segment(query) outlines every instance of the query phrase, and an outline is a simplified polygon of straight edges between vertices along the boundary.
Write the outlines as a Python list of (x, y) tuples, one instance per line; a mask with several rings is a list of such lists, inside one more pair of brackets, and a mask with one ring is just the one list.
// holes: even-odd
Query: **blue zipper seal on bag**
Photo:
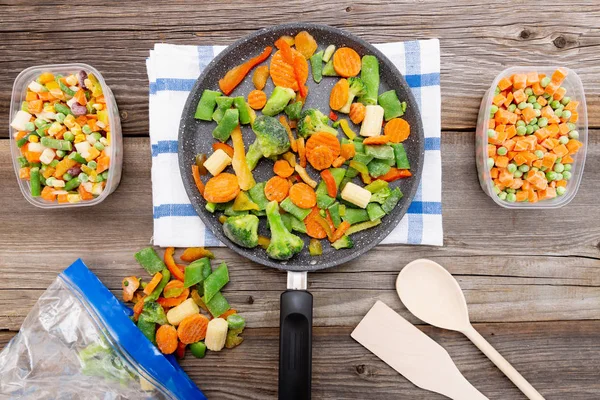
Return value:
[(75, 286), (103, 323), (115, 342), (136, 362), (140, 365), (141, 369), (151, 376), (155, 382), (159, 382), (173, 396), (179, 399), (187, 399), (206, 400), (206, 396), (201, 391), (181, 368), (173, 356), (165, 356), (146, 338), (130, 319), (131, 310), (118, 300), (85, 265), (82, 260), (79, 259), (61, 273), (62, 277)]

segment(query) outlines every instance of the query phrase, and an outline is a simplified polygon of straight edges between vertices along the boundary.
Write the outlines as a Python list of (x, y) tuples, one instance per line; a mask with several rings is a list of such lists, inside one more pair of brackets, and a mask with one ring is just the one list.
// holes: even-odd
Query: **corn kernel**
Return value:
[(36, 135), (30, 135), (28, 139), (29, 142), (34, 143), (38, 143), (39, 141), (39, 137)]
[(77, 203), (81, 201), (81, 198), (79, 194), (68, 194), (67, 197), (68, 202), (71, 203)]
[(55, 111), (54, 106), (50, 104), (49, 104), (45, 106), (44, 105), (43, 112), (49, 112), (54, 113)]
[(59, 87), (58, 83), (54, 80), (48, 81), (45, 85), (48, 90), (51, 91), (54, 89), (56, 89), (60, 90)]
[(73, 74), (74, 75), (70, 75), (65, 79), (67, 84), (70, 86), (73, 86), (78, 84), (78, 80), (76, 76)]
[(70, 129), (71, 129), (75, 126), (76, 122), (75, 123), (75, 118), (72, 114), (68, 114), (64, 120), (64, 124)]
[(90, 168), (86, 165), (81, 165), (81, 170), (89, 176), (92, 172), (96, 172)]
[(63, 126), (59, 123), (54, 121), (48, 130), (48, 135), (53, 136), (54, 136), (58, 133), (63, 129)]
[(103, 109), (103, 104), (99, 103), (94, 103), (92, 107), (97, 110), (99, 111)]
[(88, 178), (90, 182), (96, 182), (97, 177), (97, 173), (94, 169), (89, 175)]
[(70, 129), (73, 134), (76, 135), (82, 134), (82, 129), (80, 125), (76, 123), (71, 129)]
[(86, 141), (86, 136), (83, 134), (76, 134), (75, 137), (74, 142), (77, 143), (83, 142)]

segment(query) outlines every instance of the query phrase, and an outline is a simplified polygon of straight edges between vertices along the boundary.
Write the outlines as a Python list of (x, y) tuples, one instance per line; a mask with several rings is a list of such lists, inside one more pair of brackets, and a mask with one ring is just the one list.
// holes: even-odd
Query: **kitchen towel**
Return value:
[[(220, 242), (202, 222), (188, 199), (180, 176), (178, 162), (178, 131), (181, 114), (189, 93), (201, 72), (225, 46), (197, 46), (165, 44), (161, 43), (155, 46), (146, 62), (149, 81), (149, 114), (152, 161), (151, 175), (152, 179), (154, 231), (153, 244), (162, 247), (223, 246)], [(388, 43), (374, 45), (390, 59), (404, 76), (412, 90), (421, 111), (425, 138), (425, 151), (423, 173), (417, 193), (407, 213), (398, 225), (381, 244), (403, 243), (442, 246), (443, 240), (441, 194), (441, 138), (440, 52), (438, 39)]]

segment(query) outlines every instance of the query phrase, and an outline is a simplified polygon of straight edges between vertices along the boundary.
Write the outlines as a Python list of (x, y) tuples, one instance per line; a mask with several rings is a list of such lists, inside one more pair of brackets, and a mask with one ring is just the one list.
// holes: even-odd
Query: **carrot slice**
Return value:
[(332, 166), (336, 168), (340, 167), (346, 160), (347, 159), (342, 156), (339, 156), (333, 161)]
[(304, 138), (301, 137), (296, 140), (299, 158), (299, 165), (303, 168), (305, 168), (307, 163), (306, 154), (306, 150), (305, 145)]
[(179, 305), (185, 301), (188, 297), (190, 293), (190, 292), (189, 288), (185, 288), (183, 292), (178, 296), (173, 298), (167, 298), (161, 297), (157, 299), (157, 303), (158, 303), (163, 307), (169, 308), (171, 307), (175, 307)]
[(214, 258), (214, 254), (209, 250), (202, 247), (191, 247), (186, 249), (185, 249), (183, 253), (180, 257), (181, 260), (187, 262), (192, 262), (205, 257), (212, 259)]
[(365, 105), (361, 103), (356, 102), (351, 104), (349, 115), (350, 120), (355, 124), (360, 124), (364, 119), (366, 112), (366, 107)]
[(341, 151), (340, 155), (346, 159), (352, 159), (356, 153), (355, 145), (352, 143), (341, 144)]
[(384, 135), (388, 137), (390, 141), (394, 143), (398, 143), (402, 142), (408, 138), (410, 134), (410, 126), (406, 120), (399, 118), (394, 118), (387, 122), (384, 128)]
[(333, 67), (337, 74), (343, 77), (352, 77), (358, 75), (361, 69), (361, 59), (359, 55), (356, 51), (351, 48), (347, 47), (342, 47), (337, 49), (333, 56)]
[(318, 132), (310, 136), (306, 143), (306, 150), (307, 154), (311, 152), (318, 146), (323, 145), (327, 147), (331, 150), (334, 159), (340, 155), (341, 147), (337, 137), (329, 133), (325, 132)]
[(320, 239), (327, 237), (327, 234), (325, 230), (318, 221), (316, 217), (323, 218), (319, 214), (319, 207), (314, 207), (311, 212), (304, 220), (305, 225), (307, 230), (307, 235), (313, 238)]
[(263, 90), (267, 82), (269, 75), (269, 67), (266, 65), (261, 65), (256, 68), (253, 74), (252, 81), (254, 85), (257, 90)]
[(255, 110), (259, 110), (263, 108), (265, 105), (267, 101), (267, 96), (265, 92), (261, 90), (252, 90), (248, 95), (248, 102), (249, 106)]
[(293, 65), (287, 63), (284, 59), (282, 52), (279, 50), (276, 51), (271, 59), (270, 68), (270, 75), (274, 85), (283, 87), (290, 88), (296, 91), (299, 90), (295, 75)]
[(182, 320), (177, 329), (177, 334), (181, 342), (185, 344), (189, 344), (197, 342), (204, 339), (206, 336), (207, 327), (209, 322), (208, 318), (201, 314), (194, 314), (189, 316)]
[(289, 196), (291, 201), (297, 206), (305, 209), (314, 207), (316, 204), (316, 195), (315, 190), (305, 183), (301, 182), (293, 185), (289, 190)]
[(178, 344), (178, 335), (177, 331), (173, 326), (169, 325), (163, 325), (158, 328), (155, 338), (157, 346), (163, 354), (170, 354), (174, 353), (177, 348)]
[(310, 151), (307, 151), (307, 160), (315, 169), (319, 170), (323, 170), (331, 166), (335, 158), (330, 148), (325, 145), (319, 145), (314, 148)]
[(297, 152), (297, 143), (291, 130), (291, 128), (286, 117), (282, 114), (279, 118), (280, 123), (283, 125), (286, 130), (291, 145), (292, 151)]
[(282, 201), (287, 197), (289, 189), (289, 182), (285, 179), (279, 176), (275, 176), (268, 180), (265, 186), (264, 191), (266, 198), (270, 201), (274, 200), (278, 202)]
[(204, 193), (204, 197), (206, 201), (216, 203), (225, 203), (234, 199), (239, 193), (240, 189), (237, 176), (230, 173), (222, 173), (209, 179), (205, 186)]
[(192, 173), (195, 184), (200, 194), (204, 196), (205, 188), (205, 186), (200, 177), (199, 168), (195, 163), (193, 166), (192, 164)]
[(295, 171), (286, 160), (277, 160), (274, 164), (273, 170), (275, 174), (283, 178), (287, 178), (291, 176), (294, 172)]
[(366, 138), (363, 142), (364, 145), (380, 145), (387, 144), (390, 140), (390, 136), (386, 135), (381, 135), (379, 136), (375, 136)]
[(234, 151), (234, 149), (230, 146), (224, 143), (220, 142), (216, 142), (212, 144), (213, 151), (215, 151), (219, 149), (223, 150), (229, 157), (233, 157)]
[(348, 99), (349, 95), (349, 84), (347, 79), (342, 78), (334, 85), (330, 93), (329, 105), (332, 110), (339, 111), (346, 103)]
[(295, 37), (295, 46), (298, 51), (307, 59), (311, 57), (317, 49), (318, 45), (316, 41), (311, 34), (306, 31), (300, 31)]
[(225, 95), (229, 95), (242, 81), (252, 68), (264, 61), (269, 57), (272, 51), (272, 46), (267, 46), (261, 54), (229, 70), (223, 78), (219, 80), (219, 86), (221, 90)]

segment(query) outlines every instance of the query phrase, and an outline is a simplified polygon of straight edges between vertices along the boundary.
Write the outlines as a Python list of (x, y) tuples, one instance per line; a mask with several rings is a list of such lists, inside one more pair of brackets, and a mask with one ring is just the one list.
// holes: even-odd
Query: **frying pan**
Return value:
[[(377, 49), (363, 40), (342, 30), (324, 25), (296, 23), (262, 29), (234, 43), (221, 52), (202, 72), (189, 95), (182, 114), (179, 131), (179, 164), (184, 186), (191, 203), (204, 223), (220, 241), (241, 255), (260, 264), (288, 271), (288, 289), (280, 297), (280, 340), (279, 399), (309, 399), (311, 390), (312, 308), (312, 296), (307, 290), (307, 272), (332, 267), (352, 260), (375, 246), (389, 234), (405, 214), (416, 192), (423, 167), (424, 139), (421, 118), (417, 104), (404, 78), (392, 63)], [(411, 134), (404, 144), (411, 165), (412, 177), (394, 182), (391, 187), (399, 187), (405, 195), (392, 212), (383, 218), (379, 226), (353, 234), (354, 248), (337, 250), (327, 245), (323, 246), (323, 256), (311, 257), (307, 249), (309, 238), (305, 235), (299, 235), (305, 242), (305, 249), (288, 261), (279, 261), (268, 258), (265, 251), (260, 248), (248, 249), (237, 246), (224, 236), (218, 216), (205, 210), (205, 201), (196, 189), (191, 171), (197, 153), (211, 154), (213, 139), (211, 133), (216, 124), (194, 119), (196, 106), (204, 89), (219, 90), (218, 81), (228, 70), (257, 55), (283, 35), (293, 36), (304, 29), (315, 38), (321, 50), (330, 44), (351, 47), (361, 56), (371, 54), (378, 58), (380, 65), (380, 93), (394, 88), (400, 99), (408, 103), (404, 118), (411, 126)], [(334, 77), (324, 77), (319, 86), (308, 76), (309, 94), (304, 108), (317, 108), (325, 114), (329, 112), (329, 92), (338, 79)], [(257, 182), (265, 181), (273, 176), (273, 161), (262, 159), (253, 174)], [(229, 96), (245, 96), (254, 88), (250, 79), (246, 78)], [(249, 126), (242, 126), (244, 141), (248, 147), (256, 137)], [(261, 221), (258, 233), (269, 236), (265, 221)], [(268, 95), (272, 91), (273, 85), (270, 79), (264, 90)], [(318, 180), (318, 171), (307, 168), (312, 177)]]

